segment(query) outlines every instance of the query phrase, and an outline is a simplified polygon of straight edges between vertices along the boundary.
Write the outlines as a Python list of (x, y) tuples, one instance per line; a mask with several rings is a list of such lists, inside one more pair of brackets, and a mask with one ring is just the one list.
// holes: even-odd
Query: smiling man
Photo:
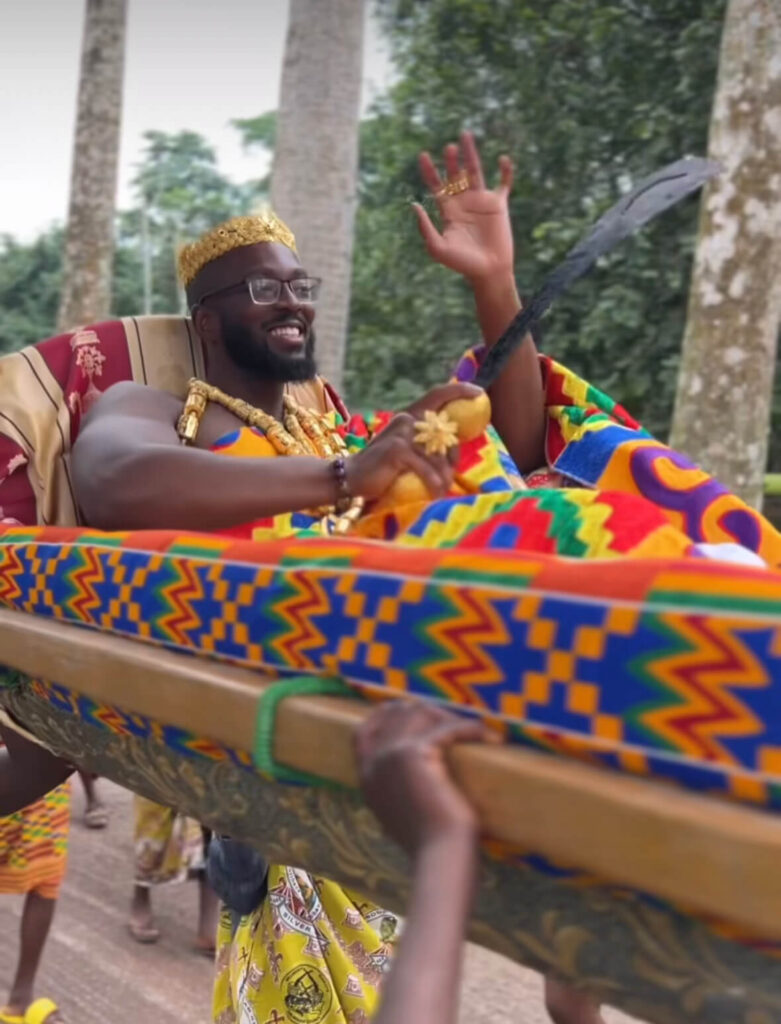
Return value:
[[(456, 383), (436, 388), (407, 411), (399, 414), (369, 443), (349, 455), (334, 437), (334, 411), (347, 415), (339, 397), (316, 373), (313, 324), (320, 281), (308, 274), (298, 258), (292, 233), (275, 215), (237, 217), (217, 227), (181, 252), (180, 268), (193, 323), (203, 345), (207, 379), (196, 383), (183, 409), (181, 397), (132, 382), (118, 383), (101, 395), (86, 417), (73, 450), (73, 475), (78, 500), (85, 522), (102, 529), (174, 528), (232, 532), (249, 524), (248, 536), (258, 536), (259, 523), (272, 523), (274, 535), (317, 523), (320, 509), (337, 506), (344, 500), (380, 498), (399, 474), (409, 469), (423, 478), (433, 499), (447, 494), (453, 482), (452, 465), (444, 455), (427, 455), (415, 441), (415, 420), (425, 408), (438, 408), (452, 398), (469, 398), (480, 392), (473, 385)], [(191, 433), (184, 425), (193, 397), (198, 408)], [(268, 457), (295, 453), (296, 459)]]
[[(237, 369), (241, 380), (249, 373), (271, 384), (310, 380), (315, 376), (313, 319), (321, 280), (309, 276), (298, 260), (293, 236), (273, 215), (238, 217), (217, 229), (213, 247), (218, 252), (222, 247), (235, 246), (199, 269), (202, 251), (189, 246), (182, 252), (181, 263), (183, 276), (195, 275), (187, 286), (187, 297), (196, 328), (207, 343), (216, 341), (220, 333), (233, 378)], [(223, 378), (225, 366), (220, 370), (210, 361), (210, 378), (218, 371)], [(252, 301), (251, 306), (246, 303), (247, 291)]]

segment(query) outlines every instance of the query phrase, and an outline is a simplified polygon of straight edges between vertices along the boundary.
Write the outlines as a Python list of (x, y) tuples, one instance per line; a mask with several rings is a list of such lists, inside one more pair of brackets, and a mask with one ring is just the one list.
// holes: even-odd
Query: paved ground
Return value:
[[(40, 974), (39, 993), (56, 998), (70, 1024), (208, 1024), (212, 965), (191, 951), (190, 944), (194, 932), (197, 893), (193, 885), (172, 887), (156, 893), (156, 905), (163, 936), (157, 946), (141, 947), (127, 935), (125, 920), (131, 877), (131, 794), (102, 781), (102, 792), (111, 810), (111, 823), (104, 832), (89, 832), (81, 826), (82, 798), (79, 783), (74, 784), (74, 819), (69, 870)], [(469, 946), (460, 1024), (547, 1024), (538, 977), (503, 958), (476, 947)], [(20, 900), (3, 896), (0, 906), (0, 1005), (10, 980), (15, 960)], [(608, 1024), (633, 1024), (628, 1017), (608, 1011)]]

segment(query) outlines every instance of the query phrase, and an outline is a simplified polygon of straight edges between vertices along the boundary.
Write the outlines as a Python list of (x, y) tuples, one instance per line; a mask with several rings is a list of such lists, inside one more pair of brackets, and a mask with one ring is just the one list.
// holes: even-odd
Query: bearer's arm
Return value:
[(0, 817), (15, 813), (39, 799), (66, 780), (74, 768), (36, 744), (19, 735), (16, 731), (0, 725), (0, 737), (5, 744), (5, 748), (0, 748)]
[(492, 738), (481, 725), (427, 703), (406, 701), (382, 705), (373, 711), (358, 731), (356, 746), (364, 798), (390, 836), (406, 849), (412, 859), (413, 879), (409, 908), (397, 955), (384, 986), (381, 1005), (375, 1024), (456, 1024), (463, 941), (476, 882), (478, 825), (476, 814), (450, 778), (446, 764), (446, 748), (460, 741), (484, 741)]
[(459, 986), (465, 932), (474, 891), (477, 866), (476, 842), (472, 835), (454, 832), (424, 846), (416, 857), (409, 906), (399, 950), (383, 991), (381, 1008), (374, 1024), (456, 1024)]

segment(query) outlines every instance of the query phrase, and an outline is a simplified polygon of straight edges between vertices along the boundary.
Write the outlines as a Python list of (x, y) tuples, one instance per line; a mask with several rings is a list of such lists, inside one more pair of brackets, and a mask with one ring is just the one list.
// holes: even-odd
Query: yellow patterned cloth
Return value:
[(398, 928), (397, 918), (336, 884), (289, 867), (270, 866), (268, 880), (269, 892), (255, 913), (242, 918), (233, 936), (230, 912), (224, 911), (219, 924), (213, 1013), (215, 1024), (246, 1022), (272, 1024), (368, 1024), (376, 1008), (382, 978), (388, 968)]
[(66, 782), (52, 791), (43, 798), (20, 812), (0, 819), (0, 894), (18, 894), (34, 892), (45, 898), (56, 899), (66, 871), (68, 837), (70, 818), (70, 783)]
[(149, 886), (186, 880), (191, 872), (204, 867), (204, 837), (199, 823), (171, 809), (135, 794), (134, 806), (135, 884)]

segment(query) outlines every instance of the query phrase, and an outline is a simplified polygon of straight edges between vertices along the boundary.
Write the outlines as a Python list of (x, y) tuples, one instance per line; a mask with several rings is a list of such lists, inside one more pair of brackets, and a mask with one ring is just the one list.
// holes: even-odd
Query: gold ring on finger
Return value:
[(469, 189), (470, 185), (468, 175), (464, 172), (454, 179), (448, 180), (437, 193), (437, 197), (448, 196), (455, 196)]

